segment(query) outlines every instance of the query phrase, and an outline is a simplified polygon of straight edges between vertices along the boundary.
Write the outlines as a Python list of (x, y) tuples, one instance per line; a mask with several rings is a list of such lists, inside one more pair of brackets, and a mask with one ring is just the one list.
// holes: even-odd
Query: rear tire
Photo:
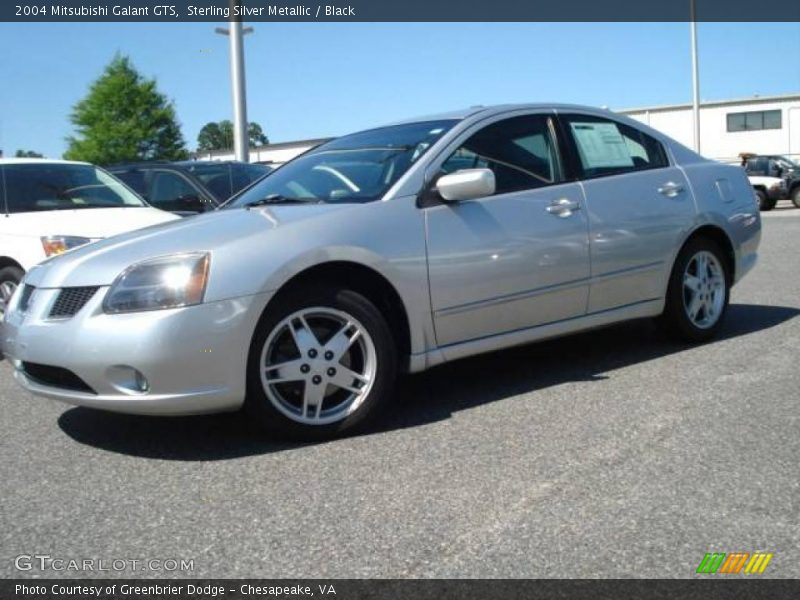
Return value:
[(271, 303), (258, 324), (249, 353), (245, 411), (262, 428), (274, 436), (304, 441), (324, 440), (352, 433), (365, 427), (380, 411), (389, 400), (397, 372), (397, 349), (390, 329), (383, 316), (371, 301), (359, 293), (330, 284), (313, 284), (299, 287), (282, 294)]
[(24, 275), (24, 271), (18, 267), (12, 266), (8, 266), (0, 269), (0, 319), (4, 314), (8, 303), (11, 297), (18, 286)]
[(757, 198), (758, 206), (760, 211), (769, 211), (775, 207), (777, 200), (770, 200), (765, 192), (761, 190), (754, 190)]
[(714, 338), (721, 326), (728, 306), (731, 281), (731, 269), (721, 248), (713, 241), (704, 237), (698, 237), (688, 241), (679, 253), (670, 276), (664, 311), (660, 318), (661, 325), (670, 336), (676, 339), (692, 343), (700, 343)]
[(800, 208), (800, 185), (796, 185), (791, 194), (791, 199), (795, 207)]

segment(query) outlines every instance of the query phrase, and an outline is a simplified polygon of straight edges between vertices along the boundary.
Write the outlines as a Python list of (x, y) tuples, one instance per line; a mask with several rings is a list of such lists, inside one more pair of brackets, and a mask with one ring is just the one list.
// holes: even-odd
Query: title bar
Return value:
[[(237, 7), (227, 0), (131, 0), (118, 3), (99, 0), (4, 0), (0, 5), (0, 22), (217, 22), (236, 18), (247, 21), (281, 22), (503, 22), (648, 22), (713, 21), (742, 22), (765, 21), (800, 22), (800, 2), (796, 0), (772, 0), (766, 4), (754, 3), (750, 0), (695, 0), (695, 18), (692, 18), (691, 0), (459, 0), (408, 0), (388, 1), (366, 0), (328, 0), (323, 3), (302, 1), (242, 0)], [(752, 40), (741, 40), (741, 44), (750, 44)]]

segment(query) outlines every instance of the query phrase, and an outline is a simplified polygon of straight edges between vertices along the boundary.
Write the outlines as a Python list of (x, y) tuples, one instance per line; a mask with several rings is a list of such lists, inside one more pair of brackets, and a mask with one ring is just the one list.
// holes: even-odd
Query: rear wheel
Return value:
[(776, 204), (776, 200), (770, 200), (765, 192), (761, 190), (754, 190), (757, 198), (758, 206), (760, 211), (769, 211), (773, 209)]
[(679, 254), (670, 277), (666, 300), (665, 309), (661, 317), (662, 323), (669, 334), (681, 340), (692, 342), (704, 342), (714, 337), (721, 326), (729, 301), (730, 271), (723, 253), (717, 244), (708, 238), (698, 237), (688, 242)]
[(276, 299), (262, 318), (251, 345), (247, 378), (248, 387), (245, 410), (271, 433), (300, 440), (319, 440), (349, 433), (366, 424), (387, 401), (396, 375), (397, 354), (389, 327), (378, 309), (365, 297), (351, 290), (315, 285), (299, 288)]
[(791, 193), (791, 199), (795, 207), (800, 208), (800, 185), (796, 185)]
[(6, 308), (24, 275), (23, 269), (13, 266), (8, 266), (0, 269), (0, 318), (5, 314)]

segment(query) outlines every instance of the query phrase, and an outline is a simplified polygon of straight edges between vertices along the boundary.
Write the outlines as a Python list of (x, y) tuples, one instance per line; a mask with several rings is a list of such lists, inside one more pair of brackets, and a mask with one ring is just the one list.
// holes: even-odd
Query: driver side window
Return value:
[(541, 187), (555, 183), (560, 179), (559, 166), (549, 117), (545, 115), (527, 115), (503, 120), (489, 125), (472, 136), (445, 161), (441, 168), (442, 174), (449, 174), (463, 169), (480, 168), (488, 168), (494, 172), (496, 184), (495, 194), (500, 194)]

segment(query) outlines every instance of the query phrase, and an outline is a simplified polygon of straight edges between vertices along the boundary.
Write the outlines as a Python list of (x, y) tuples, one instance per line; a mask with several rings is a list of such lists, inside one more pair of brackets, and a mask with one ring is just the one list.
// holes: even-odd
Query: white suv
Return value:
[(98, 167), (85, 163), (36, 159), (0, 159), (0, 318), (25, 271), (46, 258), (92, 241), (155, 224), (176, 219), (174, 215), (151, 207), (118, 180)]

